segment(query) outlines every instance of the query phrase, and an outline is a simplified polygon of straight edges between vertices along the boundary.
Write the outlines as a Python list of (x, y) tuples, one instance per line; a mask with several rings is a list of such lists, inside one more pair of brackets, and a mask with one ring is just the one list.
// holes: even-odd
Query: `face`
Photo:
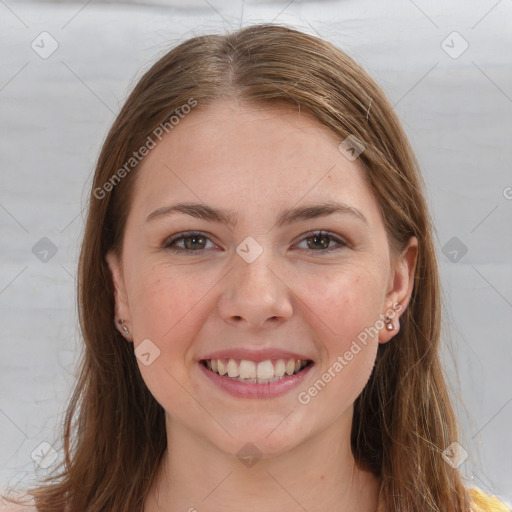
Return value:
[[(165, 410), (167, 419), (227, 453), (235, 453), (247, 442), (254, 443), (266, 457), (292, 449), (328, 428), (351, 420), (353, 403), (367, 383), (375, 361), (378, 344), (388, 342), (398, 331), (398, 322), (412, 291), (416, 241), (413, 237), (400, 258), (392, 259), (380, 211), (357, 160), (350, 160), (337, 148), (342, 141), (312, 117), (286, 108), (252, 106), (225, 101), (191, 111), (144, 159), (140, 168), (127, 221), (121, 256), (107, 255), (116, 288), (116, 315), (124, 319), (137, 352), (139, 369), (151, 393)], [(385, 315), (393, 316), (394, 330), (386, 329), (382, 320)]]

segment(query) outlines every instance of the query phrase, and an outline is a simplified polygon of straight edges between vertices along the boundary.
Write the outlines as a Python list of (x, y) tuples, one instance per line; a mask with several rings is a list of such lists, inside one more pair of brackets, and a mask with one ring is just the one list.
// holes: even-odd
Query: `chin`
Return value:
[(268, 458), (275, 457), (288, 452), (307, 440), (310, 436), (305, 433), (303, 427), (299, 432), (295, 425), (286, 424), (281, 415), (278, 419), (262, 422), (260, 417), (259, 424), (254, 418), (250, 418), (245, 421), (241, 419), (234, 424), (226, 426), (232, 437), (228, 434), (224, 435), (219, 439), (211, 439), (211, 442), (217, 446), (220, 450), (238, 457), (251, 456), (262, 458)]

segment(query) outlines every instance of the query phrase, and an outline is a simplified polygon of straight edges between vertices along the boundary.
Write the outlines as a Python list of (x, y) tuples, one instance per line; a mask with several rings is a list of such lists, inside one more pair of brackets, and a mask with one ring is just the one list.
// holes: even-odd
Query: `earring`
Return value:
[(119, 318), (118, 323), (121, 327), (124, 333), (128, 335), (129, 334), (129, 330), (128, 329), (124, 324), (124, 320), (120, 319)]
[(392, 321), (389, 317), (386, 316), (384, 319), (386, 328), (389, 332), (390, 331), (394, 330), (394, 325)]

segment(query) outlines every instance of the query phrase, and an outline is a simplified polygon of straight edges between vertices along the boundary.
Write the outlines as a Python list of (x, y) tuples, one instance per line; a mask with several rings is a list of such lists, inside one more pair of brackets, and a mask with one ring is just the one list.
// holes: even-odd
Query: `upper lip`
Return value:
[(200, 357), (199, 360), (224, 359), (231, 359), (246, 360), (258, 362), (269, 360), (285, 359), (306, 360), (310, 360), (312, 359), (304, 355), (285, 350), (275, 349), (257, 350), (253, 350), (242, 348), (235, 348), (212, 352)]

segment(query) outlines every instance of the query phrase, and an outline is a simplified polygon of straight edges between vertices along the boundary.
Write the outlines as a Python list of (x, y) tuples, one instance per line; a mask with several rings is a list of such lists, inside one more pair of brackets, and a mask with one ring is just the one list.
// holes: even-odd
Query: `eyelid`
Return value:
[[(192, 250), (176, 247), (172, 247), (172, 244), (181, 240), (197, 236), (203, 237), (216, 246), (218, 245), (212, 240), (212, 235), (206, 232), (194, 230), (192, 231), (179, 232), (165, 239), (162, 244), (162, 248), (176, 253), (186, 253), (199, 255), (210, 249), (203, 248), (203, 249)], [(324, 254), (343, 249), (350, 246), (349, 242), (336, 234), (325, 230), (312, 230), (301, 235), (299, 240), (291, 246), (294, 247), (303, 242), (315, 236), (326, 236), (336, 243), (335, 247), (331, 247), (324, 249), (313, 249), (303, 248), (299, 249), (311, 253)]]
[(321, 250), (307, 249), (302, 249), (311, 253), (327, 253), (333, 251), (342, 249), (350, 246), (349, 242), (342, 237), (336, 234), (329, 231), (321, 230), (312, 230), (312, 231), (302, 234), (300, 239), (294, 246), (306, 240), (315, 236), (325, 236), (329, 237), (332, 241), (336, 242), (337, 246), (336, 246)]
[(189, 250), (180, 248), (173, 247), (170, 245), (178, 241), (196, 236), (200, 236), (205, 238), (213, 244), (217, 245), (212, 239), (212, 235), (206, 232), (200, 231), (192, 230), (190, 231), (180, 232), (170, 236), (165, 239), (162, 244), (162, 248), (173, 252), (190, 253), (195, 253), (200, 254), (207, 249)]

